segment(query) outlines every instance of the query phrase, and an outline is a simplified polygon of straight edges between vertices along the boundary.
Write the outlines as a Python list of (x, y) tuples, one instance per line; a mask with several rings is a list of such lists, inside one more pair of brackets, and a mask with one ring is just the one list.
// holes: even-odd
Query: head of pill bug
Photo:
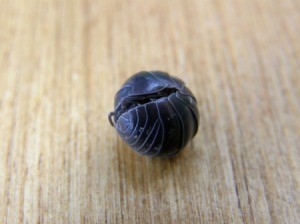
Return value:
[(152, 157), (172, 157), (178, 154), (197, 133), (199, 121), (199, 114), (195, 97), (182, 80), (176, 77), (172, 76), (165, 72), (157, 71), (143, 71), (133, 75), (127, 80), (116, 94), (114, 104), (114, 111), (109, 114), (109, 120), (116, 129), (121, 138), (134, 150), (140, 154)]

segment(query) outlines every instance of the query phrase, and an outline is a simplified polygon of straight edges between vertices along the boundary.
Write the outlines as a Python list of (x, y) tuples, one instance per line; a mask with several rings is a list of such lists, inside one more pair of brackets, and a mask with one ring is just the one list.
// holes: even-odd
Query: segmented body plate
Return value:
[(115, 98), (114, 125), (122, 139), (137, 152), (149, 156), (157, 156), (170, 157), (176, 155), (180, 150), (184, 148), (197, 132), (199, 115), (195, 98), (191, 92), (180, 79), (170, 76), (166, 73), (160, 72), (140, 72), (128, 80), (117, 94)]

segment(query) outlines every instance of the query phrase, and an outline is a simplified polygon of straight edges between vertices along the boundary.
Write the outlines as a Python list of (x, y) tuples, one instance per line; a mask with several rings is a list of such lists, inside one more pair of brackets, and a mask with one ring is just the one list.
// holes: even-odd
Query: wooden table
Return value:
[[(15, 1), (1, 0), (0, 8), (0, 223), (213, 223), (299, 223), (300, 213), (300, 0), (228, 0), (153, 0), (145, 1), (131, 0)], [(181, 77), (195, 94), (199, 102), (200, 118), (199, 133), (178, 157), (171, 159), (153, 159), (140, 156), (123, 143), (107, 120), (107, 115), (113, 108), (114, 94), (128, 77), (141, 70), (162, 70)]]

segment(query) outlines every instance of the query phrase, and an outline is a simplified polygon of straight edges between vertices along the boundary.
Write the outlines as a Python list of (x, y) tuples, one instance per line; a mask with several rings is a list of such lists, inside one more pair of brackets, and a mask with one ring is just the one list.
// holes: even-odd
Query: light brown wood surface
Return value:
[[(300, 217), (300, 0), (228, 0), (158, 0), (140, 1), (136, 0), (12, 1), (1, 0), (0, 5), (0, 223), (226, 223), (299, 223)], [(199, 131), (194, 139), (178, 157), (170, 159), (153, 159), (139, 156), (123, 143), (107, 120), (107, 115), (113, 108), (114, 94), (126, 79), (139, 70), (163, 70), (182, 78), (197, 97), (201, 117)]]

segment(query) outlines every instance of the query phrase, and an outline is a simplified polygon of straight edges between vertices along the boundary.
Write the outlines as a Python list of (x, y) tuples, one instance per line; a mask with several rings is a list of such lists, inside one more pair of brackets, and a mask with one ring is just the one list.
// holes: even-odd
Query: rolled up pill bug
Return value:
[(114, 126), (123, 140), (137, 152), (144, 155), (154, 157), (171, 157), (179, 153), (195, 135), (198, 129), (199, 112), (198, 112), (196, 99), (192, 93), (185, 85), (183, 81), (178, 78), (171, 76), (167, 73), (159, 71), (153, 71), (151, 72), (143, 71), (134, 75), (126, 81), (116, 95), (114, 104), (115, 108), (109, 115), (109, 120), (112, 126)]

